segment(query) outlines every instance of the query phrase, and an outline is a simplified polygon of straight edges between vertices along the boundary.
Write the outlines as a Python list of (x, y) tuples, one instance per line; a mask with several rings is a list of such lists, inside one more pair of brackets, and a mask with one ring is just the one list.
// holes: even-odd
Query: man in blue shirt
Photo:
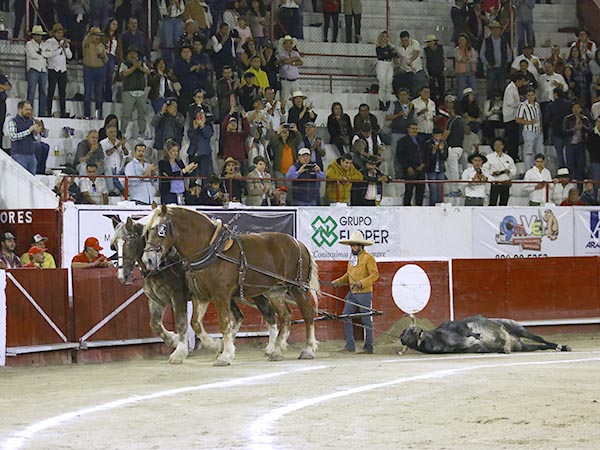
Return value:
[[(144, 178), (128, 178), (128, 199), (140, 204), (151, 204), (155, 193), (155, 187), (156, 179)], [(145, 161), (146, 146), (141, 142), (134, 147), (134, 159), (125, 166), (125, 175), (128, 177), (148, 177), (157, 175), (156, 166)]]
[(325, 179), (325, 175), (321, 167), (314, 163), (310, 163), (311, 153), (311, 149), (303, 148), (298, 151), (298, 161), (290, 167), (285, 177), (292, 180), (292, 193), (295, 206), (320, 206), (320, 187), (321, 183), (317, 182), (297, 181), (300, 180), (321, 180)]

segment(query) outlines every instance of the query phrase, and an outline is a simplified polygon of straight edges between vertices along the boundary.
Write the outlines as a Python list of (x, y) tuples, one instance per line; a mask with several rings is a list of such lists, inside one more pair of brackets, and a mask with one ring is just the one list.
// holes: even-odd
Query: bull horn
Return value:
[(406, 352), (408, 348), (406, 345), (403, 345), (402, 349), (396, 351), (397, 355), (404, 355)]

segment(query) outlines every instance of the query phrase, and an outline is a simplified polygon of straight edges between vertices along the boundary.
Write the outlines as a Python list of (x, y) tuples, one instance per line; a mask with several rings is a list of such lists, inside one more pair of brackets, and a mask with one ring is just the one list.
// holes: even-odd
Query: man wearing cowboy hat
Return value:
[[(375, 258), (363, 248), (374, 243), (365, 239), (361, 231), (355, 229), (349, 239), (339, 241), (340, 244), (351, 246), (351, 255), (348, 263), (347, 272), (341, 277), (336, 279), (331, 283), (335, 286), (350, 285), (350, 290), (345, 298), (346, 302), (343, 310), (342, 315), (360, 314), (369, 313), (372, 309), (372, 297), (373, 285), (380, 276)], [(373, 354), (373, 320), (371, 315), (366, 314), (361, 316), (362, 323), (365, 328), (365, 340), (363, 353)], [(352, 321), (352, 317), (345, 317), (344, 322), (344, 332), (346, 343), (343, 351), (355, 352), (355, 344)]]
[(60, 110), (61, 117), (69, 117), (66, 113), (66, 96), (67, 74), (67, 59), (71, 59), (73, 55), (70, 48), (70, 41), (64, 38), (65, 30), (60, 23), (55, 23), (51, 30), (49, 35), (53, 36), (45, 42), (49, 52), (48, 61), (48, 98), (47, 107), (48, 115), (52, 117), (52, 109), (54, 93), (57, 85), (58, 87)]
[(597, 49), (596, 42), (589, 40), (589, 31), (583, 28), (576, 33), (575, 34), (578, 39), (572, 43), (571, 47), (577, 47), (580, 51), (581, 55), (585, 56), (588, 63), (593, 60)]
[(279, 40), (278, 62), (280, 66), (280, 78), (281, 84), (280, 99), (283, 105), (291, 95), (292, 93), (300, 90), (298, 79), (299, 79), (299, 66), (303, 65), (303, 62), (298, 51), (294, 50), (297, 44), (297, 39), (289, 35), (287, 35)]
[(473, 153), (468, 158), (468, 162), (472, 165), (463, 171), (461, 180), (468, 181), (471, 182), (465, 185), (465, 206), (484, 206), (485, 192), (486, 183), (490, 175), (488, 171), (482, 167), (487, 161), (486, 157), (478, 153)]
[(424, 64), (432, 97), (436, 104), (441, 104), (442, 102), (445, 89), (446, 58), (445, 58), (443, 46), (439, 44), (437, 37), (433, 34), (431, 34), (426, 37), (424, 41), (426, 45), (424, 49)]
[(37, 86), (39, 95), (38, 112), (38, 116), (46, 116), (47, 110), (47, 97), (46, 93), (48, 81), (47, 64), (47, 59), (50, 55), (49, 49), (43, 39), (47, 34), (39, 24), (32, 27), (31, 38), (25, 45), (27, 72), (27, 99), (32, 106), (34, 103), (35, 91)]
[(39, 234), (37, 234), (32, 237), (30, 250), (22, 255), (21, 255), (20, 259), (22, 264), (25, 265), (29, 263), (31, 259), (31, 248), (38, 247), (43, 250), (44, 254), (41, 264), (41, 268), (56, 268), (55, 258), (47, 251), (46, 246), (46, 241), (49, 239)]
[(95, 101), (96, 116), (101, 118), (104, 95), (103, 91), (105, 84), (105, 65), (108, 60), (108, 56), (106, 48), (100, 41), (100, 37), (105, 36), (99, 27), (91, 27), (83, 42), (83, 55), (84, 95), (84, 115), (87, 119), (92, 117), (91, 110), (92, 93)]
[(296, 123), (297, 129), (303, 132), (307, 123), (316, 121), (317, 115), (313, 110), (313, 105), (312, 101), (306, 105), (304, 102), (307, 98), (300, 90), (293, 92), (290, 98), (292, 105), (288, 112), (288, 123)]
[(502, 28), (499, 22), (494, 21), (489, 24), (491, 35), (483, 40), (480, 53), (481, 60), (486, 70), (487, 88), (487, 98), (491, 99), (495, 91), (504, 89), (507, 73), (507, 66), (512, 58), (512, 56), (509, 42), (502, 33)]

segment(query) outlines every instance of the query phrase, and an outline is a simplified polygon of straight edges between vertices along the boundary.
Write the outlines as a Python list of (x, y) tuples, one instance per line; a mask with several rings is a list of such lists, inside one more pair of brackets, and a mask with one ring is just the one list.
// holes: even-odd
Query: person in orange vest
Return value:
[(84, 247), (84, 251), (74, 256), (72, 260), (71, 268), (86, 268), (107, 267), (111, 266), (111, 263), (106, 256), (99, 252), (104, 249), (99, 244), (98, 238), (93, 237), (89, 237), (85, 240)]

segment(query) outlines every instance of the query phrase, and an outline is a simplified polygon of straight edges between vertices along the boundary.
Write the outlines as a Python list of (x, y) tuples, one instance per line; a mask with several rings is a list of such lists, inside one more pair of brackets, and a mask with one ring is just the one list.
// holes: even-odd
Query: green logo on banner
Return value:
[(311, 238), (317, 246), (321, 247), (325, 244), (330, 247), (334, 245), (339, 238), (335, 232), (338, 226), (337, 222), (330, 216), (325, 219), (318, 215), (311, 224), (314, 232)]

